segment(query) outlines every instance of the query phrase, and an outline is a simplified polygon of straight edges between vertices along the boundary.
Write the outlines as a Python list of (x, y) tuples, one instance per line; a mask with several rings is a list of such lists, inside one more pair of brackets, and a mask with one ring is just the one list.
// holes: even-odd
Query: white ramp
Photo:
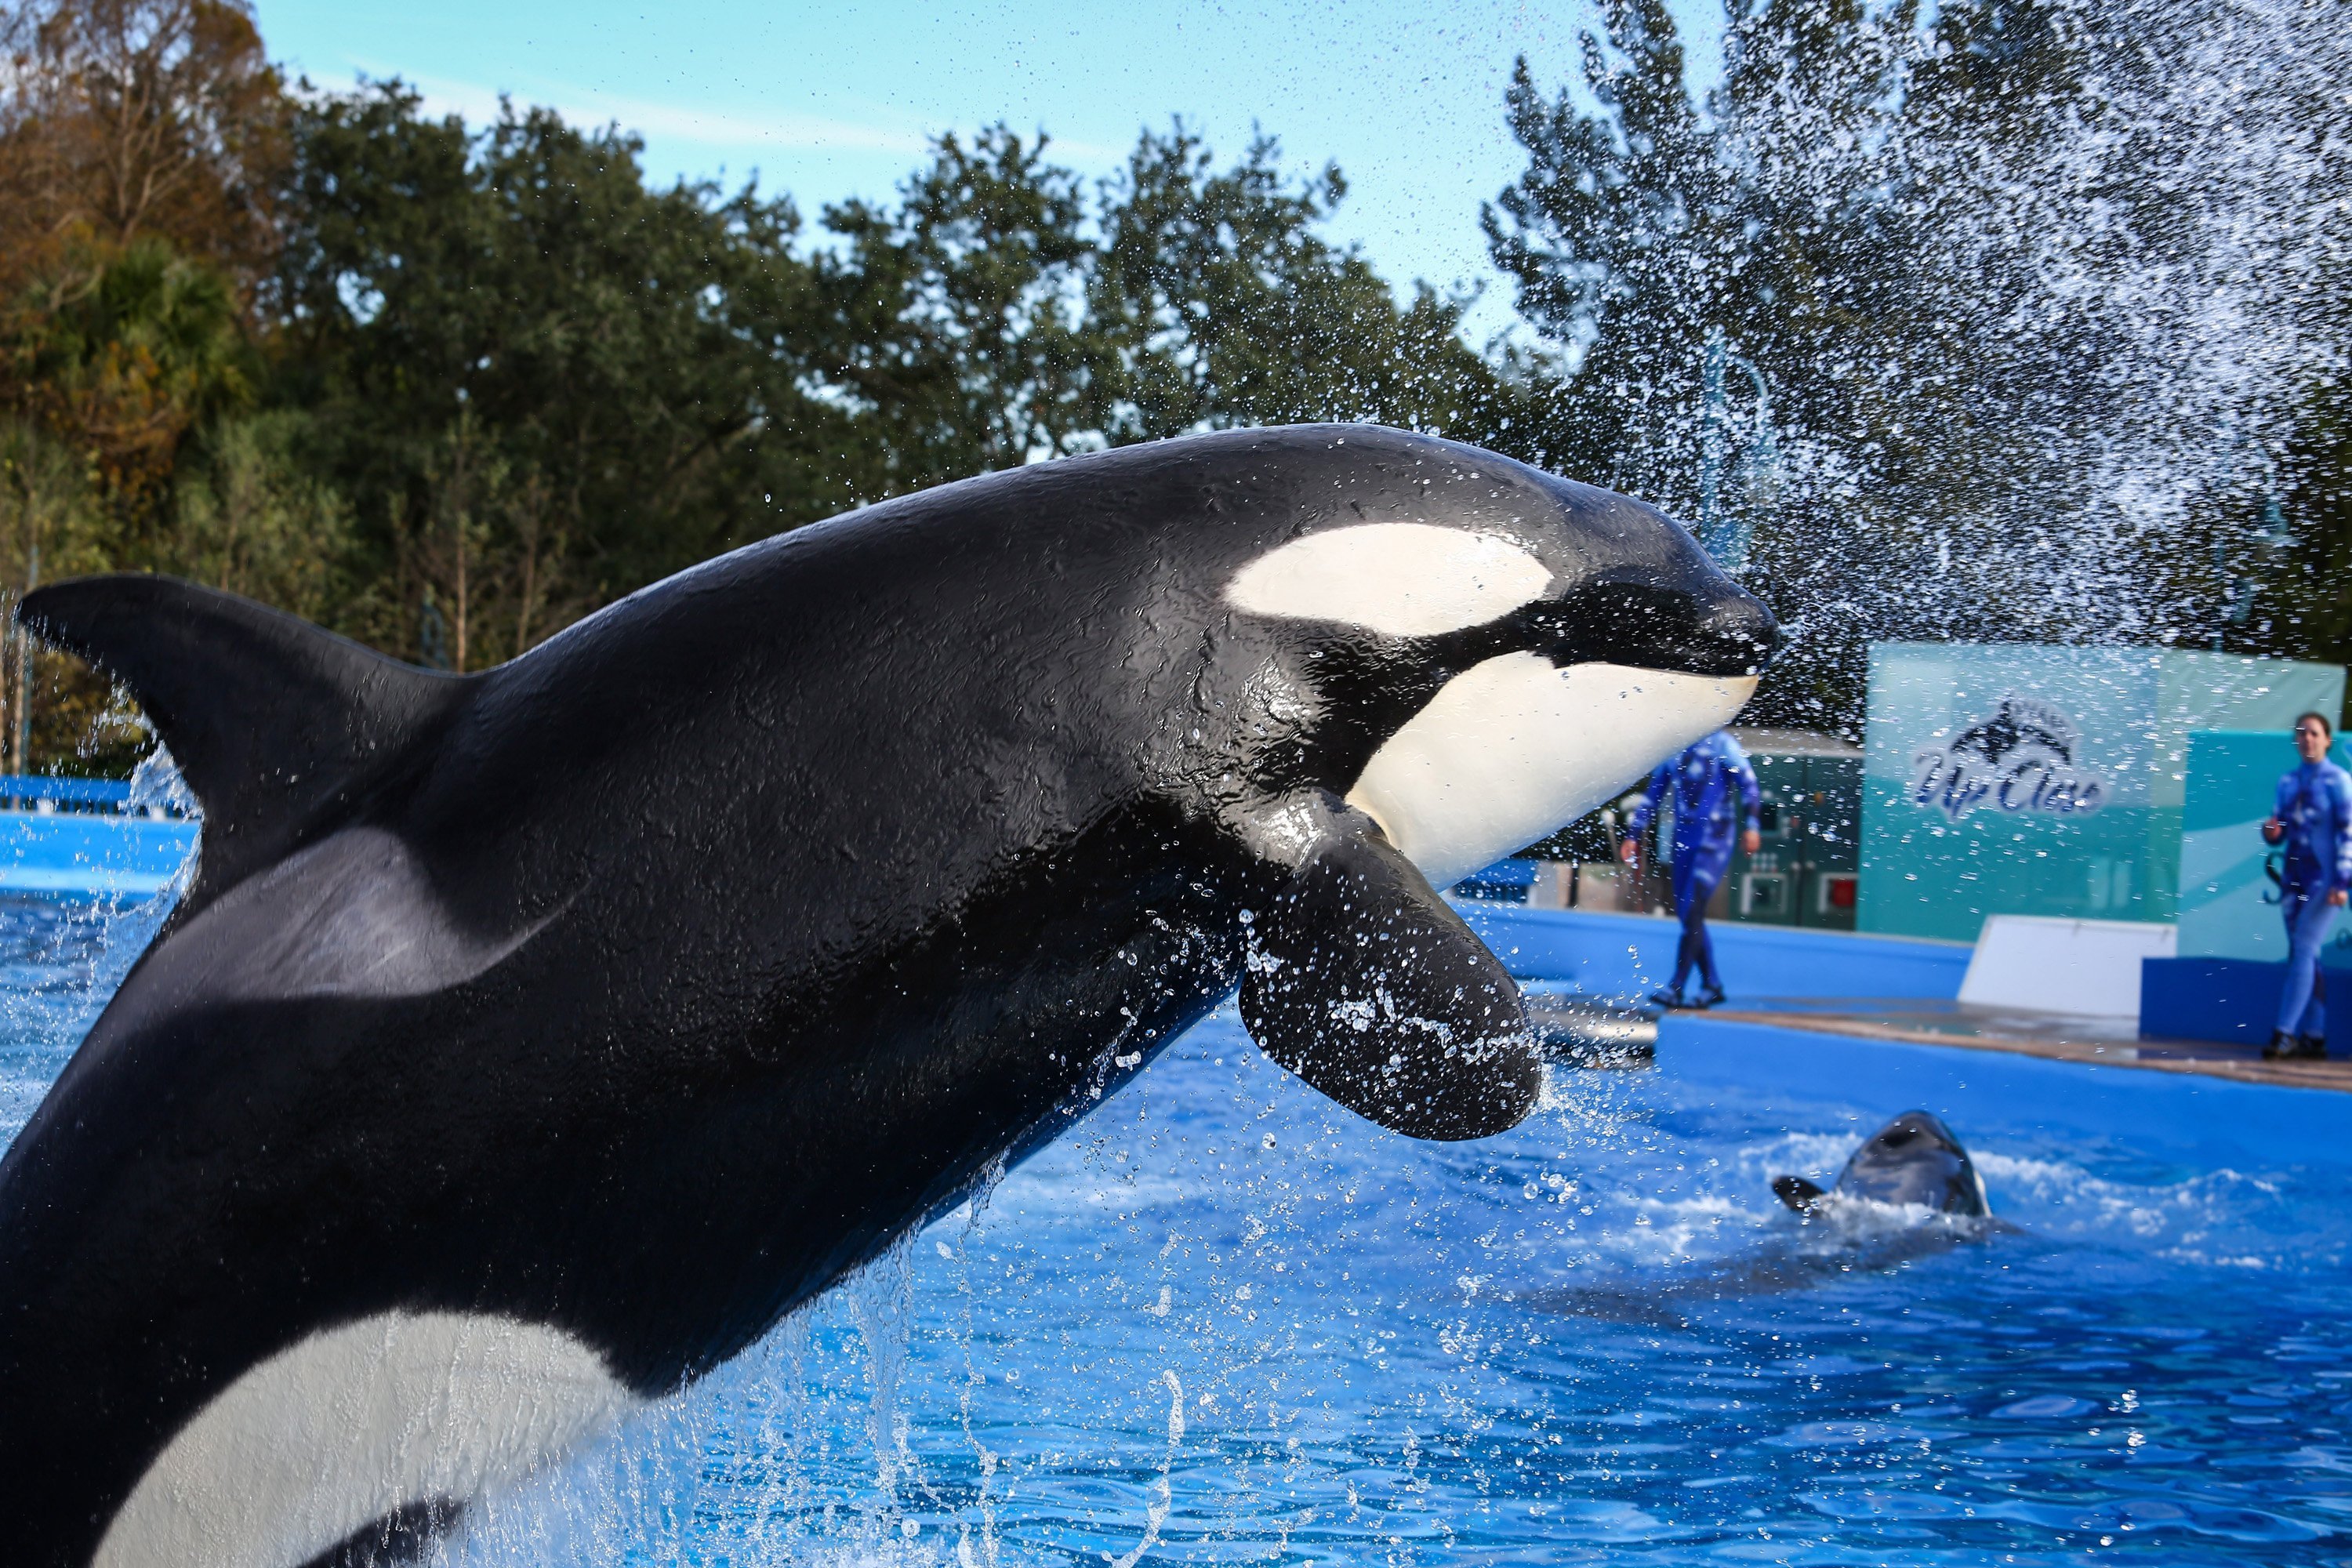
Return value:
[(2140, 1002), (2141, 960), (2176, 956), (2178, 931), (2173, 924), (1995, 914), (1987, 920), (1978, 941), (1958, 999), (1965, 1005), (2091, 1016), (2137, 1018)]

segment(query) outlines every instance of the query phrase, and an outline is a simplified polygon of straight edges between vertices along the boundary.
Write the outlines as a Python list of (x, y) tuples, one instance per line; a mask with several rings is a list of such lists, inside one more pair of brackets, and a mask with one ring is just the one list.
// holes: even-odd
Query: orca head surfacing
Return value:
[(1966, 1149), (1946, 1125), (1930, 1112), (1914, 1110), (1892, 1119), (1852, 1154), (1832, 1189), (1827, 1192), (1796, 1175), (1776, 1176), (1772, 1187), (1787, 1206), (1804, 1214), (1831, 1195), (1899, 1207), (1919, 1207), (1938, 1214), (1970, 1218), (1989, 1218), (1991, 1213), (1982, 1180)]
[(1911, 1110), (1893, 1119), (1855, 1152), (1840, 1176), (1837, 1190), (1843, 1194), (1893, 1205), (1917, 1205), (1940, 1213), (1979, 1217), (1990, 1213), (1982, 1181), (1968, 1152), (1941, 1120), (1924, 1110)]

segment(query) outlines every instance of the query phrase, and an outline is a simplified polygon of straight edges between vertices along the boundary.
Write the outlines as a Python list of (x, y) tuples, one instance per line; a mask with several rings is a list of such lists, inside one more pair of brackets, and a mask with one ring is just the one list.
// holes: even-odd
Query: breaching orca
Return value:
[(1511, 1127), (1532, 1107), (1540, 1074), (1511, 980), (1433, 889), (1557, 827), (1735, 713), (1776, 636), (1769, 616), (1653, 509), (1460, 445), (1365, 426), (1223, 433), (1045, 464), (917, 493), (738, 551), (629, 596), (500, 668), (463, 679), (416, 670), (239, 599), (151, 576), (85, 579), (28, 596), (22, 624), (124, 682), (158, 727), (205, 808), (201, 858), (186, 895), (0, 1164), (0, 1520), (10, 1563), (289, 1568), (411, 1554), (483, 1489), (550, 1460), (741, 1351), (787, 1312), (1076, 1117), (1232, 990), (1268, 1055), (1373, 1121), (1419, 1137), (1471, 1138)]
[(1910, 1110), (1890, 1121), (1853, 1152), (1830, 1192), (1799, 1176), (1785, 1174), (1773, 1177), (1772, 1189), (1787, 1206), (1802, 1214), (1831, 1195), (1868, 1200), (1885, 1205), (1921, 1206), (1940, 1214), (1989, 1218), (1990, 1212), (1983, 1184), (1967, 1151), (1939, 1119), (1924, 1110)]

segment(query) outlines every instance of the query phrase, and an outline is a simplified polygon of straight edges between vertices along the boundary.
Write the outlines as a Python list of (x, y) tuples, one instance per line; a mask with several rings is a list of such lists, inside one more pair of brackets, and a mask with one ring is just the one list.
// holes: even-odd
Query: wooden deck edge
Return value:
[[(2127, 1043), (2110, 1045), (2037, 1039), (2011, 1035), (1962, 1035), (1904, 1027), (1891, 1023), (1858, 1017), (1717, 1008), (1704, 1015), (1706, 1018), (1870, 1039), (2021, 1055), (2079, 1064), (2159, 1071), (2267, 1086), (2352, 1092), (2352, 1062), (2271, 1062), (2233, 1058), (2152, 1057), (2137, 1054), (2140, 1047)], [(2146, 1046), (2193, 1047), (2196, 1043), (2148, 1040)]]

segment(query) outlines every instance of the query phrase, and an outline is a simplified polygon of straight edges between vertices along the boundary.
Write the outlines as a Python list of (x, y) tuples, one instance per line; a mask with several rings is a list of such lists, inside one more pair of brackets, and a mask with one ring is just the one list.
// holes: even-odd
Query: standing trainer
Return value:
[(2277, 784), (2273, 816), (2262, 825), (2264, 841), (2286, 846), (2281, 888), (2281, 905), (2289, 945), (2286, 976), (2273, 1036), (2263, 1054), (2267, 1058), (2326, 1059), (2325, 979), (2318, 973), (2318, 954), (2352, 885), (2352, 775), (2326, 759), (2333, 737), (2328, 721), (2315, 711), (2298, 717), (2293, 736), (2303, 763), (2282, 776)]
[(1742, 846), (1752, 856), (1760, 847), (1758, 816), (1760, 794), (1758, 779), (1742, 749), (1727, 731), (1719, 731), (1698, 741), (1653, 771), (1642, 805), (1634, 810), (1621, 853), (1629, 866), (1635, 861), (1640, 838), (1662, 798), (1672, 790), (1674, 808), (1671, 868), (1676, 914), (1683, 926), (1672, 985), (1654, 994), (1652, 1000), (1671, 1007), (1683, 1007), (1682, 991), (1695, 963), (1706, 987), (1693, 1005), (1709, 1008), (1726, 998), (1705, 922), (1706, 906), (1730, 864), (1735, 831), (1734, 789), (1744, 804)]

